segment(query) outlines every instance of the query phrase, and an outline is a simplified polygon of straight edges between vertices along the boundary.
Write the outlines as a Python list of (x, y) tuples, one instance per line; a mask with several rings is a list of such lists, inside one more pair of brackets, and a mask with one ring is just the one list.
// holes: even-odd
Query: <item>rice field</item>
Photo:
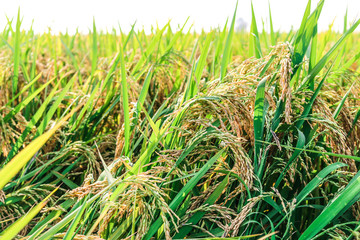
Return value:
[(168, 25), (154, 28), (150, 34), (134, 28), (127, 33), (115, 28), (108, 32), (98, 31), (94, 20), (92, 31), (87, 34), (35, 34), (33, 30), (22, 30), (20, 11), (16, 20), (10, 20), (0, 35), (0, 239), (88, 239), (92, 240), (111, 239), (271, 239), (360, 239), (360, 120), (359, 33), (354, 32), (360, 21), (350, 22), (345, 14), (343, 32), (318, 32), (317, 26), (324, 0), (312, 12), (310, 0), (296, 31), (280, 32), (272, 24), (269, 6), (269, 32), (259, 30), (253, 8), (250, 32), (234, 31), (237, 10), (226, 25), (208, 32), (185, 31), (188, 22), (174, 30)]

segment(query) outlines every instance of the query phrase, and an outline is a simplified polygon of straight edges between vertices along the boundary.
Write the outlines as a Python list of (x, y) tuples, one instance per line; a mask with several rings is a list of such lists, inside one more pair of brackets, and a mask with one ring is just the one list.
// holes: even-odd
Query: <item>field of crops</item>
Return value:
[(258, 31), (254, 10), (250, 33), (234, 31), (235, 15), (223, 27), (200, 33), (184, 30), (187, 23), (175, 30), (168, 25), (153, 29), (151, 34), (132, 29), (129, 33), (123, 33), (120, 28), (107, 32), (97, 31), (95, 21), (89, 34), (34, 34), (33, 30), (21, 31), (21, 14), (0, 33), (0, 239), (146, 239), (338, 239), (359, 239), (360, 235), (360, 125), (360, 80), (358, 63), (360, 44), (360, 35), (354, 32), (360, 21), (350, 23), (345, 13), (343, 33), (329, 31), (318, 33), (317, 24), (324, 0), (311, 12), (310, 0), (297, 30), (285, 33), (274, 31), (269, 10), (270, 26), (264, 26), (270, 32)]

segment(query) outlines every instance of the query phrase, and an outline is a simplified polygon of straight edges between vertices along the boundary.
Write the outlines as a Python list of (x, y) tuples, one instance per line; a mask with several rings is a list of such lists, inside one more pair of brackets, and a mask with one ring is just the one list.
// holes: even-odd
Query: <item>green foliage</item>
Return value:
[(324, 0), (313, 9), (309, 0), (299, 30), (286, 33), (278, 32), (273, 24), (269, 5), (270, 31), (259, 34), (253, 6), (250, 33), (235, 31), (236, 7), (232, 18), (222, 29), (216, 28), (208, 32), (184, 31), (187, 23), (175, 30), (168, 24), (162, 28), (154, 27), (151, 34), (135, 29), (135, 23), (129, 33), (122, 32), (121, 28), (105, 32), (96, 29), (95, 20), (90, 34), (35, 35), (32, 30), (22, 31), (19, 11), (14, 32), (11, 19), (1, 35), (2, 57), (0, 61), (0, 159), (2, 167), (0, 171), (0, 232), (2, 238), (55, 239), (220, 239), (307, 239), (350, 238), (359, 234), (359, 212), (360, 120), (360, 86), (358, 64), (359, 34), (354, 32), (360, 21), (348, 27), (346, 14), (344, 20), (344, 33), (319, 32), (317, 26)]

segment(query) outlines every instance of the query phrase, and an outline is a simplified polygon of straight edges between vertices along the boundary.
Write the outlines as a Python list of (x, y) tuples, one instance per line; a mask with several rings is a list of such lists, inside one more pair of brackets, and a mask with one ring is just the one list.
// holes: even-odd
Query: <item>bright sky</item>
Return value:
[[(6, 16), (16, 19), (17, 10), (19, 5), (23, 19), (22, 29), (29, 29), (34, 19), (33, 28), (36, 32), (45, 32), (50, 26), (53, 33), (65, 32), (67, 28), (70, 33), (74, 33), (78, 26), (80, 32), (87, 33), (92, 26), (92, 18), (95, 17), (97, 28), (110, 31), (112, 27), (118, 28), (118, 22), (124, 31), (129, 31), (131, 24), (138, 20), (136, 25), (138, 29), (143, 27), (147, 30), (151, 29), (151, 25), (164, 26), (171, 18), (171, 24), (174, 28), (185, 23), (186, 19), (190, 17), (187, 27), (194, 23), (193, 28), (198, 31), (202, 29), (208, 30), (215, 27), (223, 26), (227, 18), (232, 16), (235, 8), (236, 0), (125, 0), (64, 0), (60, 1), (48, 0), (0, 0), (0, 30), (7, 24)], [(298, 28), (308, 0), (253, 0), (255, 14), (259, 25), (263, 25), (260, 19), (264, 20), (266, 28), (268, 28), (268, 1), (271, 5), (274, 28), (278, 30), (288, 31), (291, 27)], [(360, 17), (360, 0), (326, 0), (319, 22), (319, 30), (327, 30), (329, 25), (335, 20), (333, 29), (343, 31), (343, 20), (347, 6), (349, 23)], [(237, 18), (243, 18), (250, 26), (251, 16), (251, 0), (239, 0)], [(317, 0), (313, 0), (313, 9), (317, 3)]]

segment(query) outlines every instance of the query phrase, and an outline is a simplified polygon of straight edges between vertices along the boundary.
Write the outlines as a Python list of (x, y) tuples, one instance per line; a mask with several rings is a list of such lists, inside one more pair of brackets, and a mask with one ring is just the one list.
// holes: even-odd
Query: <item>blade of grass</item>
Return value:
[(352, 126), (347, 136), (349, 136), (353, 130), (354, 128), (357, 123), (357, 122), (360, 118), (360, 107), (355, 115), (352, 125)]
[(66, 232), (66, 233), (63, 239), (66, 240), (71, 240), (73, 239), (76, 232), (75, 233), (76, 228), (82, 219), (81, 218), (86, 209), (86, 202), (88, 199), (89, 194), (87, 196), (84, 200), (82, 205), (81, 205), (80, 209), (77, 213), (71, 224)]
[(44, 101), (43, 103), (35, 113), (23, 132), (16, 142), (13, 146), (7, 157), (6, 162), (12, 158), (18, 151), (23, 144), (27, 136), (30, 132), (32, 128), (36, 125), (45, 111), (48, 105), (55, 94), (57, 90), (60, 85), (61, 81), (60, 80), (52, 90), (48, 96)]
[(269, 13), (270, 29), (270, 33), (271, 45), (274, 46), (276, 45), (276, 40), (274, 31), (272, 18), (271, 11), (270, 2), (268, 3), (269, 7)]
[(93, 18), (93, 24), (92, 41), (92, 55), (91, 72), (91, 78), (93, 78), (97, 67), (98, 50), (97, 43), (97, 34), (95, 22), (95, 18)]
[(136, 112), (134, 115), (133, 126), (135, 127), (136, 125), (141, 111), (147, 95), (148, 93), (149, 88), (151, 80), (153, 73), (153, 68), (151, 67), (148, 72), (143, 83), (143, 84), (138, 100), (136, 104)]
[(10, 112), (3, 118), (3, 122), (6, 123), (10, 120), (18, 113), (29, 104), (31, 100), (35, 98), (39, 93), (51, 83), (54, 79), (51, 79), (46, 83), (42, 85), (34, 92), (29, 96), (21, 102)]
[(19, 72), (20, 60), (21, 49), (20, 48), (20, 33), (21, 35), (20, 28), (21, 24), (20, 13), (20, 8), (19, 6), (18, 11), (16, 25), (15, 37), (14, 42), (14, 65), (12, 87), (12, 96), (16, 96), (15, 95), (17, 91), (18, 85)]
[(236, 13), (237, 9), (238, 1), (237, 1), (234, 13), (229, 31), (226, 41), (223, 53), (221, 65), (220, 80), (223, 80), (226, 74), (228, 64), (231, 57), (231, 48), (232, 40), (234, 32), (234, 27), (236, 19)]
[(313, 104), (319, 93), (322, 86), (331, 70), (333, 66), (333, 64), (332, 64), (327, 71), (318, 85), (316, 89), (308, 103), (306, 104), (302, 113), (299, 119), (296, 124), (296, 126), (299, 130), (302, 127), (306, 117), (308, 116), (311, 111)]
[[(321, 183), (325, 181), (326, 177), (332, 172), (342, 167), (347, 167), (348, 165), (344, 163), (338, 162), (330, 165), (325, 168), (318, 173), (301, 191), (295, 198), (296, 202), (296, 207), (300, 205), (300, 203), (304, 201), (307, 196), (318, 187)], [(271, 212), (267, 215), (271, 218), (274, 214), (275, 212), (284, 211), (284, 209), (282, 209), (276, 208)], [(280, 220), (275, 228), (278, 228), (283, 221), (287, 219), (287, 215), (286, 215)], [(270, 198), (268, 200), (274, 201)]]
[[(58, 218), (63, 212), (62, 210), (55, 210), (48, 214), (44, 219), (37, 223), (35, 227), (29, 232), (28, 236), (29, 236), (28, 240), (34, 240), (50, 223)], [(65, 210), (67, 209), (74, 204), (75, 201), (72, 199), (68, 199), (70, 200), (67, 200), (61, 204), (60, 205), (61, 209)]]
[(322, 155), (326, 155), (334, 157), (344, 158), (348, 159), (352, 159), (356, 161), (360, 162), (360, 157), (356, 156), (347, 155), (343, 154), (339, 154), (328, 152), (323, 152), (315, 150), (307, 149), (302, 149), (294, 147), (288, 146), (289, 145), (280, 144), (264, 141), (259, 141), (259, 142), (270, 145), (274, 145), (283, 147), (289, 149), (304, 151), (318, 154)]
[(307, 196), (318, 186), (323, 182), (326, 177), (327, 176), (332, 172), (339, 168), (345, 167), (348, 166), (347, 164), (339, 162), (335, 163), (334, 163), (328, 166), (322, 170), (306, 185), (296, 197), (296, 205), (298, 205), (303, 201), (304, 201)]
[(3, 232), (1, 234), (1, 239), (9, 240), (14, 238), (22, 229), (26, 227), (31, 220), (39, 213), (42, 208), (46, 206), (47, 203), (49, 198), (59, 189), (57, 188), (51, 192), (46, 198), (37, 205), (31, 209), (28, 213), (19, 219), (15, 222)]
[[(311, 72), (312, 68), (316, 65), (317, 58), (316, 60), (317, 52), (317, 37), (318, 39), (317, 32), (317, 26), (315, 26), (314, 33), (311, 42), (311, 48), (310, 52), (309, 67), (308, 72)], [(314, 91), (314, 79), (311, 79), (309, 85), (310, 90)]]
[[(6, 106), (11, 106), (12, 103), (21, 95), (25, 92), (37, 82), (41, 76), (42, 75), (40, 72), (40, 74), (33, 78), (33, 80), (27, 84), (27, 85), (22, 88), (20, 92), (17, 93), (19, 94), (15, 94), (17, 95), (12, 98), (12, 99), (7, 102)], [(1, 112), (4, 109), (0, 109)]]
[(356, 196), (357, 198), (360, 191), (360, 175), (356, 175), (352, 181), (347, 186), (336, 198), (331, 201), (328, 205), (303, 233), (298, 240), (308, 239), (312, 238), (332, 221), (337, 215), (340, 211), (344, 210), (350, 206), (346, 204), (352, 201)]
[[(299, 150), (295, 150), (291, 156), (288, 162), (281, 173), (276, 182), (274, 187), (277, 188), (282, 180), (286, 172), (289, 168), (291, 165), (297, 158), (301, 153), (303, 151)], [(300, 131), (298, 129), (298, 140), (296, 146), (297, 149), (303, 149), (305, 145), (305, 138), (304, 134)]]
[[(181, 203), (185, 198), (187, 194), (191, 191), (200, 180), (203, 176), (211, 167), (216, 161), (224, 152), (224, 150), (221, 150), (206, 163), (198, 172), (194, 177), (190, 179), (188, 183), (180, 190), (176, 196), (169, 205), (169, 207), (173, 210), (175, 210)], [(148, 240), (153, 237), (153, 236), (160, 228), (163, 222), (161, 217), (159, 217), (151, 226), (147, 234), (143, 239)]]
[(352, 88), (354, 84), (352, 84), (349, 89), (344, 96), (337, 107), (333, 114), (333, 118), (336, 119), (337, 119), (338, 115), (339, 115), (342, 108), (348, 96), (351, 91)]
[(120, 46), (120, 61), (121, 71), (122, 99), (124, 118), (125, 136), (124, 155), (128, 157), (129, 152), (130, 136), (130, 122), (128, 96), (127, 77), (126, 73), (124, 56), (123, 53), (123, 48), (121, 44)]
[[(73, 64), (73, 65), (77, 72), (79, 83), (81, 86), (83, 83), (81, 75), (81, 72), (79, 67), (78, 62), (75, 57), (73, 53), (72, 54), (71, 49), (74, 49), (70, 46), (69, 48), (62, 37), (60, 40), (64, 47), (66, 52), (71, 59)], [(73, 40), (75, 39), (76, 35), (76, 33), (73, 38)]]
[[(50, 239), (63, 228), (72, 221), (80, 210), (80, 206), (75, 206), (70, 212), (57, 223), (37, 238), (35, 239), (40, 240), (46, 240)], [(87, 202), (86, 200), (86, 206), (84, 207), (88, 208), (91, 204), (105, 193), (111, 188), (115, 186), (121, 179), (119, 178), (112, 184), (106, 187), (99, 192), (95, 195), (91, 197)]]
[[(138, 174), (143, 171), (142, 170), (143, 166), (147, 164), (150, 159), (151, 154), (154, 152), (157, 145), (163, 137), (166, 131), (167, 131), (171, 124), (171, 122), (170, 122), (162, 128), (156, 138), (154, 132), (150, 138), (150, 139), (154, 139), (150, 143), (146, 149), (133, 166), (131, 170), (127, 172), (124, 178), (124, 180), (133, 175)], [(128, 184), (125, 180), (124, 182), (120, 183), (113, 192), (110, 197), (110, 201), (116, 201), (119, 195), (120, 194), (124, 191)], [(96, 221), (92, 226), (86, 235), (90, 235), (95, 229), (102, 219), (104, 218), (108, 211), (110, 206), (109, 205), (105, 205), (100, 214), (100, 215)]]
[(62, 101), (67, 93), (68, 93), (69, 89), (73, 86), (75, 78), (75, 74), (58, 95), (55, 101), (46, 114), (39, 126), (35, 134), (35, 138), (36, 137), (43, 133), (45, 130), (50, 120), (57, 110)]
[(314, 67), (310, 72), (308, 76), (307, 77), (307, 81), (301, 86), (302, 88), (304, 84), (308, 84), (308, 82), (309, 80), (314, 78), (324, 67), (329, 60), (333, 57), (337, 50), (341, 47), (344, 42), (357, 27), (360, 23), (360, 19), (354, 23), (346, 33), (341, 36), (341, 37), (331, 48), (320, 60)]
[[(179, 229), (179, 232), (173, 237), (176, 239), (184, 239), (188, 233), (194, 228), (190, 225), (196, 225), (201, 219), (205, 214), (205, 212), (196, 212), (183, 226), (183, 227)], [(229, 178), (229, 174), (227, 174), (224, 180), (218, 185), (214, 191), (204, 203), (205, 204), (211, 205), (215, 203), (215, 202), (221, 195), (225, 188), (228, 183)]]
[(258, 85), (256, 93), (255, 103), (254, 116), (253, 123), (254, 121), (254, 137), (255, 141), (254, 146), (255, 144), (254, 157), (254, 169), (256, 174), (261, 163), (259, 162), (260, 158), (260, 152), (261, 146), (262, 144), (258, 141), (263, 139), (263, 132), (265, 121), (265, 113), (264, 109), (265, 95), (265, 86), (267, 77), (263, 78)]
[(0, 176), (2, 176), (0, 179), (0, 189), (2, 189), (21, 169), (35, 154), (48, 140), (73, 114), (82, 106), (80, 105), (62, 119), (51, 129), (34, 140), (26, 147), (21, 151), (7, 164), (0, 170)]
[[(304, 55), (307, 48), (304, 44), (301, 44), (303, 40), (302, 39), (305, 33), (306, 29), (306, 22), (310, 14), (311, 8), (311, 0), (308, 0), (308, 2), (304, 13), (303, 16), (299, 30), (296, 33), (294, 41), (294, 52), (292, 60), (293, 67), (299, 64), (302, 60)], [(293, 74), (295, 75), (295, 70)], [(303, 48), (302, 50), (300, 49)]]
[(251, 3), (252, 18), (250, 30), (249, 49), (249, 55), (250, 57), (254, 56), (257, 58), (261, 58), (262, 56), (262, 54), (260, 44), (260, 39), (257, 27), (255, 15), (252, 2)]

